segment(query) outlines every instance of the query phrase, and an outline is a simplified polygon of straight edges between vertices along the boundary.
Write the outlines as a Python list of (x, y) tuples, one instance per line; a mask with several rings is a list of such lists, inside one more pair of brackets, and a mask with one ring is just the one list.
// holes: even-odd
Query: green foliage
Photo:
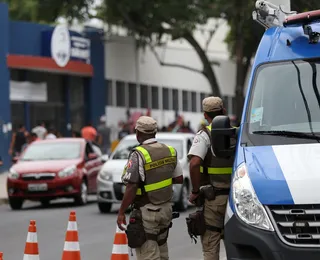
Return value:
[(53, 23), (57, 18), (61, 16), (67, 18), (70, 22), (74, 17), (80, 20), (84, 20), (89, 18), (88, 11), (89, 7), (94, 3), (94, 0), (2, 0), (2, 2), (6, 2), (9, 6), (10, 19), (17, 20), (44, 23)]

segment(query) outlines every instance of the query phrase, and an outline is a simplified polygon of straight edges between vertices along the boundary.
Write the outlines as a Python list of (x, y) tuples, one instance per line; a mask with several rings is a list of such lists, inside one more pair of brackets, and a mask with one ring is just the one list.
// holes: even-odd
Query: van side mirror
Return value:
[(235, 152), (235, 142), (237, 134), (237, 128), (232, 128), (230, 125), (230, 118), (227, 116), (216, 116), (213, 120), (211, 126), (211, 138), (212, 142), (211, 143), (212, 149), (214, 153), (217, 157), (225, 158), (229, 157), (234, 156)]
[(107, 160), (108, 162), (109, 156), (108, 154), (107, 154), (105, 154), (101, 156), (101, 160), (104, 164)]

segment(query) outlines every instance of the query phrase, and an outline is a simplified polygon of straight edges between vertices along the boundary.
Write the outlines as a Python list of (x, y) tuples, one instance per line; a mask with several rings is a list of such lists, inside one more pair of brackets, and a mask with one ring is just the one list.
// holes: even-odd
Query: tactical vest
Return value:
[[(200, 171), (203, 176), (202, 179), (203, 181), (207, 177), (210, 184), (211, 184), (215, 187), (220, 188), (230, 188), (232, 169), (234, 161), (234, 157), (231, 157), (227, 159), (225, 158), (218, 158), (213, 155), (211, 151), (211, 146), (208, 150), (203, 162), (202, 166), (200, 166)], [(211, 140), (211, 125), (201, 129), (206, 132), (210, 138)]]
[(145, 180), (140, 186), (137, 191), (136, 196), (137, 194), (135, 203), (137, 203), (141, 206), (144, 204), (151, 202), (153, 204), (157, 205), (165, 203), (171, 200), (173, 193), (172, 187), (172, 183), (173, 173), (176, 167), (177, 163), (177, 156), (176, 152), (174, 148), (160, 143), (155, 143), (151, 144), (147, 144), (139, 146), (133, 149), (140, 154), (143, 159), (144, 163)]

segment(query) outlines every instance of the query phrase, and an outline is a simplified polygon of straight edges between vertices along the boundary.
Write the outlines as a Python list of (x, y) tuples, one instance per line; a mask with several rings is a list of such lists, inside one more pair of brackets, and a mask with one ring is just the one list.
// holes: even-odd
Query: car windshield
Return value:
[[(127, 160), (131, 151), (134, 147), (138, 145), (138, 142), (135, 140), (123, 140), (117, 147), (113, 154), (111, 155), (111, 159), (112, 159), (116, 160), (123, 159)], [(158, 143), (163, 143), (170, 146), (174, 147), (177, 151), (178, 159), (182, 159), (184, 155), (183, 152), (183, 141), (181, 140), (167, 139), (157, 138)]]
[(263, 65), (258, 69), (252, 94), (251, 106), (250, 106), (247, 119), (249, 134), (267, 134), (288, 136), (301, 138), (308, 137), (307, 135), (301, 135), (301, 133), (308, 134), (320, 133), (320, 70), (320, 66), (319, 62), (311, 61), (304, 61), (292, 61)]
[(27, 148), (25, 152), (19, 160), (26, 161), (51, 160), (59, 160), (76, 159), (80, 157), (81, 149), (81, 144), (77, 142), (44, 142), (46, 143), (39, 142), (35, 142)]

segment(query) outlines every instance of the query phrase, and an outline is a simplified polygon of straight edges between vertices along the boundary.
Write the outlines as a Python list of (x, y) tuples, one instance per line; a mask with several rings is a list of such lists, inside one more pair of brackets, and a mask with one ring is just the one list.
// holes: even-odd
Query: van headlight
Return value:
[(8, 176), (9, 179), (18, 179), (19, 178), (19, 174), (12, 168), (10, 168)]
[(252, 226), (262, 229), (270, 231), (274, 231), (273, 227), (269, 218), (264, 208), (258, 199), (251, 182), (246, 165), (243, 162), (237, 169), (234, 175), (232, 183), (232, 195), (237, 215), (246, 223)]
[(105, 170), (101, 170), (99, 174), (102, 179), (106, 181), (112, 181), (113, 179), (113, 177), (111, 173)]
[(58, 173), (58, 176), (61, 177), (61, 178), (70, 176), (76, 172), (77, 167), (74, 165), (72, 166), (70, 166), (62, 170)]

